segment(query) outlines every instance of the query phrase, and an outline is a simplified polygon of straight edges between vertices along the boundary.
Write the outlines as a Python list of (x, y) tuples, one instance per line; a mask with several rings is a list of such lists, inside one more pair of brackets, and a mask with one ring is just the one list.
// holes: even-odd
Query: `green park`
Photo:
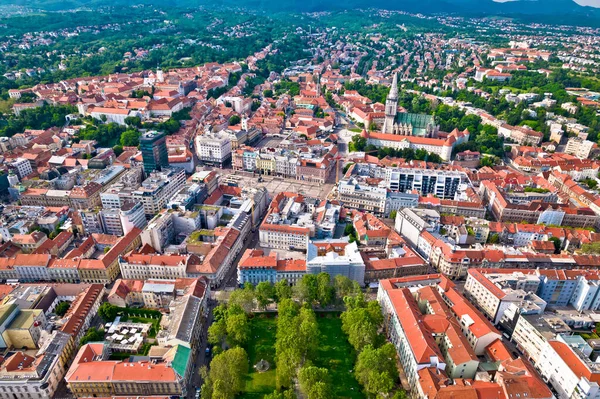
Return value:
[(393, 399), (405, 398), (406, 394), (400, 386), (395, 348), (385, 340), (382, 311), (376, 301), (369, 301), (358, 285), (345, 277), (338, 276), (332, 281), (327, 273), (307, 275), (292, 288), (284, 281), (273, 284), (262, 282), (255, 287), (249, 284), (231, 293), (229, 299), (215, 308), (213, 324), (209, 328), (209, 339), (214, 355), (209, 367), (200, 370), (204, 382), (201, 397), (205, 399), (227, 398), (264, 399), (388, 398)]

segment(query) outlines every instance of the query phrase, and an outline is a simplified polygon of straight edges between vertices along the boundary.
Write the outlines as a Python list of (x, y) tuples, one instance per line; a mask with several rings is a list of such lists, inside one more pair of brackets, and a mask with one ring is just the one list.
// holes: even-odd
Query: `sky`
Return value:
[[(585, 6), (590, 6), (600, 8), (600, 0), (572, 0), (579, 4)], [(509, 1), (515, 1), (513, 0), (493, 0), (501, 3)], [(541, 3), (543, 3), (543, 0), (537, 0)]]
[(575, 0), (578, 4), (583, 5), (589, 6), (598, 7), (600, 8), (600, 0)]

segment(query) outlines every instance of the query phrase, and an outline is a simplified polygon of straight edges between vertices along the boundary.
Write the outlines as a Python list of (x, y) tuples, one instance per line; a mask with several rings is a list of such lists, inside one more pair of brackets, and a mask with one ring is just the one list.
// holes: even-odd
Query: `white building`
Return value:
[(208, 133), (203, 135), (198, 135), (196, 138), (196, 150), (199, 160), (204, 164), (212, 165), (222, 167), (227, 164), (230, 163), (232, 155), (232, 147), (230, 138), (227, 135), (219, 133)]
[(508, 274), (506, 273), (490, 273), (485, 275), (476, 269), (469, 269), (467, 278), (464, 289), (467, 297), (495, 324), (499, 324), (508, 309), (514, 304), (517, 308), (517, 313), (521, 310), (530, 314), (534, 313), (541, 314), (545, 309), (547, 303), (535, 295), (539, 284), (539, 279), (534, 275), (528, 275), (518, 272)]
[[(172, 243), (175, 236), (175, 224), (173, 214), (168, 212), (163, 212), (156, 215), (141, 233), (142, 245), (149, 245), (159, 252), (162, 252), (165, 247)], [(132, 277), (124, 277), (128, 279)]]
[(178, 192), (186, 184), (186, 178), (185, 169), (179, 168), (163, 167), (161, 171), (152, 172), (148, 178), (142, 182), (142, 185), (132, 193), (133, 200), (142, 203), (144, 210), (147, 219), (155, 216), (166, 204), (170, 198)]
[(585, 159), (589, 158), (592, 151), (595, 146), (595, 143), (589, 140), (584, 140), (578, 137), (571, 137), (567, 142), (564, 152), (571, 155), (577, 156), (578, 158)]
[(197, 255), (152, 255), (133, 254), (119, 258), (119, 265), (123, 279), (135, 279), (139, 280), (158, 279), (174, 279), (187, 277), (186, 271), (189, 263), (199, 262)]
[(323, 272), (328, 273), (332, 278), (339, 274), (357, 282), (362, 286), (364, 285), (365, 264), (360, 253), (356, 241), (345, 246), (343, 254), (339, 254), (334, 251), (328, 251), (324, 256), (319, 256), (317, 247), (313, 244), (309, 242), (306, 259), (306, 272), (312, 274), (317, 274)]
[(551, 385), (558, 394), (559, 398), (585, 399), (589, 398), (596, 399), (600, 398), (600, 388), (598, 384), (600, 380), (600, 364), (589, 359), (592, 349), (579, 335), (569, 336), (558, 335), (555, 339), (545, 343), (537, 366), (543, 378)]
[(560, 333), (571, 334), (571, 329), (565, 322), (555, 315), (549, 314), (542, 314), (540, 315), (522, 315), (519, 317), (512, 335), (511, 340), (515, 342), (519, 348), (534, 365), (538, 364), (544, 347), (548, 341), (553, 339)]
[(119, 213), (120, 220), (123, 231), (123, 235), (127, 234), (135, 227), (142, 229), (144, 229), (147, 223), (142, 203), (138, 202), (128, 201), (124, 201)]
[(33, 171), (31, 164), (27, 159), (23, 158), (18, 158), (10, 164), (15, 169), (16, 173), (19, 178), (19, 180), (20, 180), (34, 172)]
[(440, 216), (438, 212), (434, 210), (413, 208), (415, 209), (405, 208), (396, 213), (395, 225), (394, 229), (410, 243), (414, 246), (418, 245), (419, 238), (425, 230), (434, 234), (439, 231), (440, 223)]
[(353, 177), (346, 180), (340, 180), (338, 187), (339, 198), (343, 203), (345, 207), (356, 209), (363, 211), (368, 211), (377, 215), (383, 215), (386, 209), (387, 189), (384, 187), (371, 186), (364, 183)]
[(274, 197), (271, 203), (268, 213), (260, 227), (259, 232), (259, 236), (261, 245), (266, 247), (286, 249), (295, 249), (306, 250), (308, 246), (310, 237), (314, 237), (317, 229), (314, 219), (316, 207), (299, 194), (288, 192), (281, 192)]

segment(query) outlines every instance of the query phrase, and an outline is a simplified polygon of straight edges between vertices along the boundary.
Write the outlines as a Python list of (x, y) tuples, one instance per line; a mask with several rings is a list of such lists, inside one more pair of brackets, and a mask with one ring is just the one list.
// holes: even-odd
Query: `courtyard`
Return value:
[[(345, 335), (342, 331), (342, 323), (338, 313), (332, 312), (318, 312), (317, 316), (320, 338), (317, 360), (315, 362), (316, 366), (328, 369), (336, 387), (336, 398), (365, 398), (360, 385), (354, 377), (353, 370), (356, 355), (354, 350), (347, 340)], [(261, 399), (265, 394), (272, 393), (276, 388), (275, 383), (276, 379), (275, 346), (277, 322), (276, 313), (257, 313), (251, 320), (251, 338), (247, 349), (250, 365), (254, 366), (262, 360), (267, 361), (270, 366), (268, 370), (263, 372), (258, 372), (251, 367), (250, 371), (246, 378), (245, 390), (239, 397), (245, 399)]]

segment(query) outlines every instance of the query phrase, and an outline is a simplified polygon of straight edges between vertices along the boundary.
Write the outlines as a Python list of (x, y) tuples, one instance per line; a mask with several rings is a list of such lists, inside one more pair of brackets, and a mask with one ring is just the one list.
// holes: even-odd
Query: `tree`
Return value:
[(290, 299), (284, 299), (279, 303), (276, 339), (275, 345), (277, 369), (276, 370), (276, 384), (277, 388), (290, 388), (293, 384), (293, 379), (296, 375), (299, 368), (300, 367), (315, 356), (317, 349), (319, 332), (314, 311), (308, 307), (299, 308), (298, 304)]
[(97, 342), (104, 341), (104, 330), (99, 329), (95, 327), (91, 327), (86, 331), (85, 335), (81, 338), (79, 343), (80, 345), (84, 345), (89, 342)]
[(561, 250), (562, 244), (561, 240), (557, 237), (551, 237), (547, 240), (553, 242), (555, 250), (554, 251), (555, 254), (560, 254)]
[(299, 300), (304, 303), (311, 305), (318, 299), (318, 286), (317, 277), (312, 274), (305, 274), (298, 282), (294, 289), (296, 295)]
[(56, 307), (54, 313), (59, 316), (61, 317), (65, 315), (69, 309), (71, 305), (71, 303), (67, 301), (61, 301)]
[(331, 283), (331, 278), (329, 274), (322, 272), (317, 275), (317, 294), (318, 300), (321, 306), (327, 306), (332, 303), (335, 295), (335, 291)]
[(352, 297), (345, 297), (345, 301), (347, 308), (341, 315), (343, 331), (347, 334), (348, 340), (359, 353), (364, 347), (369, 345), (376, 346), (380, 341), (379, 330), (383, 323), (383, 318), (380, 306), (377, 301), (366, 302), (361, 292)]
[(500, 242), (500, 238), (498, 234), (493, 233), (492, 235), (491, 233), (488, 239), (488, 243), (492, 244), (496, 244)]
[(278, 392), (276, 391), (270, 394), (263, 396), (263, 399), (298, 399), (292, 390), (287, 390), (282, 392)]
[(275, 283), (274, 287), (275, 291), (275, 295), (277, 302), (281, 302), (282, 300), (291, 298), (292, 294), (292, 289), (286, 279), (283, 279)]
[(102, 303), (98, 310), (98, 315), (102, 318), (104, 322), (112, 322), (116, 317), (119, 310), (119, 308), (107, 302), (103, 302), (105, 303)]
[(227, 332), (227, 326), (226, 319), (222, 319), (214, 322), (208, 327), (208, 342), (213, 345), (221, 346), (226, 338)]
[(142, 122), (140, 117), (134, 116), (129, 116), (124, 119), (125, 124), (131, 127), (134, 127), (139, 128), (142, 126)]
[(273, 96), (273, 90), (269, 89), (263, 91), (263, 96), (267, 98), (272, 98)]
[(318, 382), (323, 382), (330, 385), (330, 378), (328, 370), (324, 368), (320, 368), (315, 366), (303, 366), (299, 371), (298, 376), (298, 380), (300, 389), (305, 395), (310, 397), (310, 393), (315, 387)]
[(240, 116), (236, 115), (234, 115), (230, 117), (229, 122), (229, 126), (231, 126), (239, 124), (241, 121), (241, 120)]
[(355, 233), (356, 231), (352, 223), (347, 223), (344, 230), (344, 236), (349, 236)]
[(395, 220), (397, 215), (397, 210), (392, 210), (389, 215), (389, 218)]
[(120, 138), (120, 142), (121, 146), (125, 147), (129, 146), (130, 147), (136, 147), (139, 145), (139, 141), (140, 135), (139, 131), (129, 129), (122, 133)]
[(254, 307), (254, 302), (255, 294), (251, 287), (244, 287), (243, 289), (239, 289), (232, 292), (229, 299), (229, 303), (230, 307), (237, 305), (241, 307), (246, 313), (250, 313)]
[(337, 298), (341, 300), (345, 297), (354, 293), (354, 282), (344, 275), (339, 274), (334, 277), (334, 287)]
[(244, 344), (248, 341), (250, 334), (250, 326), (248, 322), (247, 315), (241, 310), (237, 313), (227, 315), (226, 322), (227, 340), (230, 345), (233, 346), (239, 345), (240, 346)]
[(335, 396), (331, 385), (324, 382), (317, 382), (311, 389), (307, 397), (309, 399), (327, 399), (331, 398)]
[(235, 395), (242, 391), (244, 387), (244, 377), (248, 372), (248, 358), (244, 348), (237, 347), (223, 352), (215, 356), (211, 362), (210, 366), (210, 370), (202, 388), (202, 399), (213, 399), (218, 398), (229, 399), (233, 399)]
[(600, 254), (600, 242), (594, 242), (590, 243), (582, 244), (581, 248), (581, 252), (585, 254)]
[(275, 290), (272, 284), (268, 281), (264, 281), (259, 283), (256, 287), (255, 292), (255, 296), (259, 306), (264, 309), (265, 309), (271, 301), (275, 296)]
[(380, 395), (386, 397), (393, 389), (398, 379), (398, 371), (396, 367), (396, 351), (392, 343), (387, 343), (378, 349), (370, 345), (366, 346), (359, 354), (357, 360), (355, 374), (356, 378), (363, 386), (366, 392), (373, 395)]

